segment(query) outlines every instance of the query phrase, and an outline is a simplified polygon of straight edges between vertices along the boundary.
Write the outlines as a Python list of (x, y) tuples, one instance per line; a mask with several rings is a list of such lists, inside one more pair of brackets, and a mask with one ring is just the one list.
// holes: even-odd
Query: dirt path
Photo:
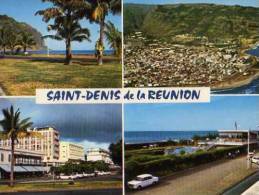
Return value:
[(125, 193), (128, 195), (132, 194), (137, 195), (190, 195), (216, 195), (222, 193), (224, 190), (243, 179), (255, 171), (255, 168), (248, 170), (247, 169), (246, 157), (242, 157), (240, 158), (234, 159), (210, 166), (204, 166), (206, 167), (197, 171), (194, 170), (187, 174), (177, 177), (168, 178), (156, 186), (132, 193)]

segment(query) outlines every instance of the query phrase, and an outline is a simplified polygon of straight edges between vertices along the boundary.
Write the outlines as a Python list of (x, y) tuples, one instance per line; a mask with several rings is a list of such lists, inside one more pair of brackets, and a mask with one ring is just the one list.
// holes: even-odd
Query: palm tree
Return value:
[(4, 119), (0, 121), (0, 125), (1, 125), (3, 130), (1, 133), (1, 137), (6, 139), (10, 139), (11, 141), (11, 163), (10, 182), (10, 186), (14, 186), (14, 174), (15, 156), (14, 154), (15, 150), (15, 145), (18, 141), (18, 139), (27, 136), (29, 136), (33, 133), (28, 132), (27, 129), (32, 126), (33, 122), (30, 122), (30, 118), (20, 119), (20, 114), (21, 114), (19, 109), (15, 111), (14, 110), (13, 106), (11, 106), (10, 109), (3, 109), (2, 111), (4, 118)]
[(119, 56), (120, 58), (122, 51), (122, 40), (121, 33), (115, 26), (112, 22), (108, 21), (108, 22), (105, 27), (105, 35), (106, 39), (108, 42), (110, 46), (110, 47), (114, 49), (114, 55)]
[(71, 46), (71, 41), (77, 41), (82, 42), (84, 39), (89, 41), (90, 33), (87, 28), (82, 28), (79, 22), (80, 19), (84, 17), (81, 13), (88, 9), (89, 9), (90, 5), (84, 0), (42, 0), (42, 2), (49, 2), (53, 4), (53, 7), (47, 8), (47, 9), (36, 12), (36, 15), (40, 15), (43, 17), (43, 21), (47, 23), (51, 20), (54, 20), (54, 24), (48, 26), (48, 31), (54, 30), (57, 33), (54, 35), (48, 35), (43, 38), (50, 38), (58, 40), (64, 40), (66, 45), (66, 60), (65, 64), (71, 64), (72, 57)]
[(114, 14), (117, 14), (121, 12), (121, 0), (87, 0), (92, 6), (92, 14), (91, 19), (98, 23), (99, 23), (100, 29), (99, 34), (100, 32), (99, 38), (96, 45), (97, 55), (97, 61), (98, 65), (102, 65), (103, 63), (103, 59), (104, 41), (105, 21), (107, 15), (111, 12)]
[(27, 48), (32, 48), (30, 47), (36, 45), (36, 43), (32, 35), (28, 33), (24, 32), (23, 33), (22, 31), (20, 40), (19, 42), (21, 43), (19, 43), (22, 48), (23, 46), (23, 52), (25, 53), (27, 50)]

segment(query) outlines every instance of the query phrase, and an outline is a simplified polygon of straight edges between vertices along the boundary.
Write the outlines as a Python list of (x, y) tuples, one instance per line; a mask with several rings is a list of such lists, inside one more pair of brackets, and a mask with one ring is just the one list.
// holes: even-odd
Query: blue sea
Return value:
[(208, 131), (125, 131), (125, 143), (130, 144), (136, 144), (145, 143), (158, 142), (172, 140), (186, 140), (193, 139), (191, 138), (195, 135), (204, 136), (209, 134), (210, 133), (214, 134), (218, 132), (215, 130), (212, 130)]
[[(72, 54), (77, 55), (93, 55), (95, 54), (95, 50), (72, 50)], [(49, 54), (56, 55), (65, 55), (66, 50), (49, 50)], [(35, 51), (27, 51), (31, 54), (47, 54), (47, 50), (37, 50)], [(105, 52), (104, 50), (104, 55), (111, 55), (113, 54), (113, 50), (106, 50)]]
[[(246, 85), (239, 87), (230, 89), (214, 91), (211, 93), (216, 94), (259, 94), (259, 78), (257, 78), (247, 85)], [(251, 55), (253, 55), (259, 57), (259, 46), (253, 49), (248, 51), (247, 53)]]

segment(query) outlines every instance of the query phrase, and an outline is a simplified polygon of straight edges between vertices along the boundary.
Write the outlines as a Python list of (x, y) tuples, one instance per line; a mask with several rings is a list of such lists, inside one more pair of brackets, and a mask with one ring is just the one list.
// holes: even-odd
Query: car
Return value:
[(249, 152), (247, 156), (247, 158), (249, 161), (252, 157), (253, 159), (253, 156), (256, 154), (253, 152)]
[(93, 173), (83, 173), (83, 176), (86, 177), (94, 177), (96, 175)]
[(135, 190), (139, 190), (146, 187), (156, 184), (159, 182), (159, 178), (155, 176), (153, 176), (150, 174), (141, 174), (143, 175), (139, 175), (133, 180), (128, 182), (128, 187), (131, 189)]
[(251, 158), (251, 162), (255, 164), (259, 165), (259, 156), (254, 156)]
[(82, 178), (85, 176), (82, 174), (78, 174), (78, 172), (75, 176), (77, 179)]
[(75, 179), (79, 178), (75, 175), (66, 175), (62, 174), (58, 177), (62, 180), (66, 180)]

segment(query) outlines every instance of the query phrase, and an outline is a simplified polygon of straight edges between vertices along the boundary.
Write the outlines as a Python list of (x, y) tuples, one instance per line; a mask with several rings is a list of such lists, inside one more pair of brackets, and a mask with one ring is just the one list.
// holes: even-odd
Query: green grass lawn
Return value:
[(0, 85), (3, 89), (7, 95), (35, 95), (35, 89), (38, 88), (120, 88), (122, 83), (122, 68), (120, 62), (115, 60), (110, 60), (99, 67), (93, 60), (85, 59), (78, 61), (75, 60), (72, 65), (65, 65), (61, 62), (55, 61), (40, 61), (24, 59), (0, 59)]
[(0, 192), (9, 192), (36, 191), (43, 191), (62, 190), (68, 190), (87, 189), (118, 189), (122, 188), (122, 182), (120, 181), (77, 181), (72, 185), (68, 184), (68, 182), (50, 183), (41, 183), (21, 184), (17, 184), (13, 187), (11, 187), (7, 185), (0, 185)]

